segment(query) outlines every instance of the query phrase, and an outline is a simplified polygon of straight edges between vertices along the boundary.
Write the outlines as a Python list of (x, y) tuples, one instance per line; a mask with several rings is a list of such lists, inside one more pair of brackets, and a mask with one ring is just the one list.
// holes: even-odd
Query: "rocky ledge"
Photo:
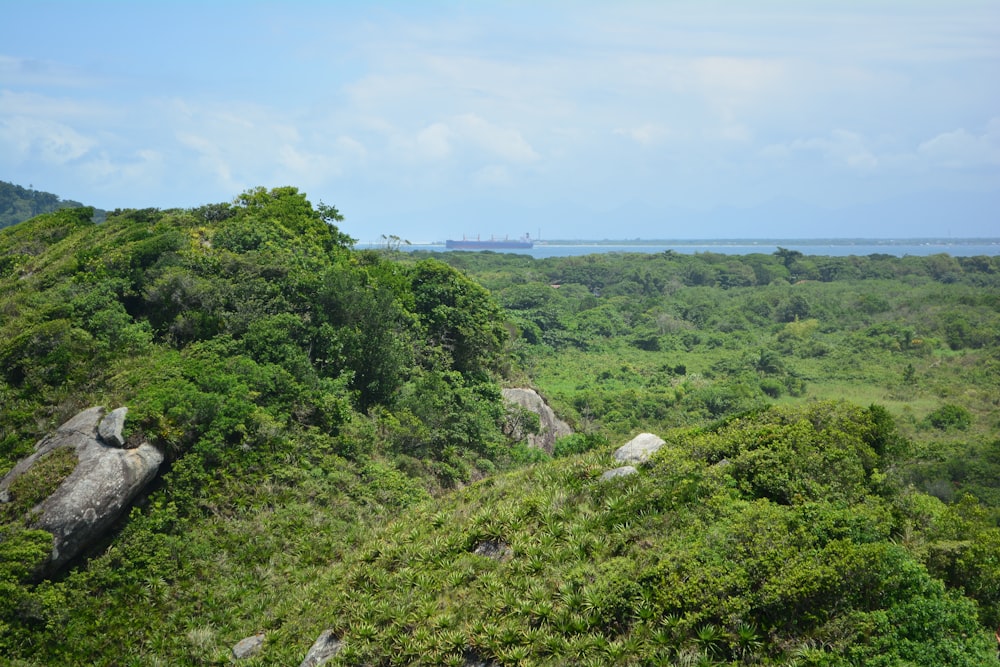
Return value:
[(127, 410), (122, 407), (106, 416), (104, 407), (93, 407), (79, 413), (36, 444), (34, 453), (19, 462), (0, 482), (0, 503), (17, 502), (17, 480), (45, 462), (52, 453), (63, 448), (73, 449), (77, 459), (74, 468), (49, 495), (27, 511), (25, 520), (30, 527), (47, 531), (54, 536), (53, 550), (38, 574), (43, 577), (56, 573), (89, 546), (100, 540), (154, 477), (163, 461), (163, 454), (149, 443), (143, 443), (133, 448), (123, 448), (125, 441), (122, 431)]

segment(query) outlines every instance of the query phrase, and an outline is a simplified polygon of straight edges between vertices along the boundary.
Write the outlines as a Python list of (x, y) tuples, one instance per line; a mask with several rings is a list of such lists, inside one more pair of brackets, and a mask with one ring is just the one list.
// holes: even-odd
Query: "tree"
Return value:
[(486, 290), (440, 261), (429, 259), (418, 263), (412, 270), (411, 281), (415, 311), (424, 327), (429, 345), (445, 352), (450, 359), (452, 368), (464, 374), (486, 374), (499, 369), (502, 350), (509, 334), (503, 325), (503, 313)]

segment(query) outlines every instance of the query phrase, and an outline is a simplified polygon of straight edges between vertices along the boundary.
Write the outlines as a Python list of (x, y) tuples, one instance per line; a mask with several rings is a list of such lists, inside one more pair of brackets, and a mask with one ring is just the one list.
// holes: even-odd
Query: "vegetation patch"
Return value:
[(30, 523), (30, 513), (33, 508), (53, 493), (74, 470), (78, 462), (78, 456), (72, 447), (58, 447), (40, 458), (29, 470), (15, 479), (8, 488), (10, 502), (0, 504), (0, 519), (5, 523), (23, 519), (26, 523)]
[[(9, 470), (49, 428), (86, 405), (130, 405), (129, 438), (149, 440), (169, 456), (162, 483), (135, 509), (109, 548), (50, 581), (25, 584), (52, 546), (50, 535), (25, 529), (22, 517), (72, 470), (69, 450), (52, 455), (16, 486), (0, 522), (0, 653), (15, 664), (227, 664), (238, 640), (263, 633), (268, 639), (252, 664), (298, 664), (319, 635), (344, 641), (334, 664), (652, 664), (981, 665), (995, 659), (994, 628), (1000, 625), (1000, 452), (996, 378), (1000, 372), (1000, 265), (997, 258), (808, 257), (791, 251), (741, 256), (627, 253), (538, 260), (518, 255), (358, 250), (338, 228), (339, 211), (287, 187), (249, 190), (231, 201), (192, 209), (124, 209), (97, 226), (86, 209), (58, 209), (0, 231), (0, 470)], [(505, 409), (499, 386), (536, 386), (575, 430), (547, 455), (518, 439), (534, 426)], [(634, 474), (601, 482), (617, 446), (641, 432), (657, 433), (667, 444)]]

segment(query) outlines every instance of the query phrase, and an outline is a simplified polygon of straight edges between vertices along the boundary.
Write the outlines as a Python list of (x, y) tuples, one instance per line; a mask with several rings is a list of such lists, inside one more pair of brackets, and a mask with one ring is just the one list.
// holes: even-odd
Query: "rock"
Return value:
[(100, 439), (107, 445), (120, 448), (125, 446), (125, 441), (122, 435), (125, 419), (128, 410), (127, 407), (120, 407), (105, 416), (101, 421), (98, 427), (98, 434)]
[[(538, 415), (540, 424), (540, 434), (527, 434), (527, 440), (530, 446), (542, 449), (551, 455), (556, 440), (561, 437), (572, 434), (572, 430), (567, 423), (559, 419), (538, 393), (532, 389), (522, 388), (504, 388), (502, 392), (504, 400), (509, 404), (517, 405)], [(523, 435), (515, 425), (512, 435), (519, 439)]]
[(78, 460), (73, 470), (49, 496), (29, 511), (28, 526), (47, 531), (54, 536), (53, 551), (37, 576), (51, 576), (91, 545), (100, 540), (129, 506), (131, 502), (155, 476), (164, 457), (152, 444), (144, 443), (133, 449), (121, 449), (104, 444), (98, 437), (98, 426), (104, 414), (103, 407), (93, 407), (78, 414), (36, 444), (35, 452), (18, 463), (0, 482), (0, 497), (10, 498), (10, 485), (51, 452), (60, 448), (74, 448)]
[(615, 478), (628, 476), (636, 473), (639, 471), (633, 466), (629, 465), (609, 470), (603, 473), (600, 478), (600, 481), (607, 481)]
[(337, 654), (343, 648), (343, 643), (335, 638), (332, 630), (327, 630), (322, 633), (309, 650), (303, 661), (300, 663), (299, 667), (318, 667)]
[(503, 561), (510, 559), (513, 555), (513, 550), (507, 542), (501, 539), (490, 539), (479, 543), (472, 552), (475, 554), (494, 559), (494, 560)]
[(240, 641), (233, 647), (232, 652), (233, 658), (238, 660), (250, 657), (257, 654), (262, 649), (265, 638), (265, 634), (261, 633), (244, 639)]
[(467, 650), (464, 655), (463, 667), (499, 667), (499, 664), (490, 660), (484, 658), (474, 651)]
[(653, 434), (649, 433), (643, 433), (638, 435), (630, 441), (615, 451), (614, 457), (617, 462), (627, 464), (645, 463), (650, 457), (665, 444), (665, 441)]

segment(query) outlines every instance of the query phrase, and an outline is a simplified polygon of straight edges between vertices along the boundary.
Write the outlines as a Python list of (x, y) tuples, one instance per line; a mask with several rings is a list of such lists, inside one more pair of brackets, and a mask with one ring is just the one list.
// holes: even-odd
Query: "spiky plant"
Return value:
[(696, 632), (694, 639), (696, 643), (706, 654), (715, 655), (721, 651), (724, 633), (716, 624), (708, 623), (699, 628)]
[(763, 641), (761, 638), (756, 624), (750, 623), (740, 623), (735, 630), (735, 641), (737, 652), (740, 658), (746, 660), (752, 657), (763, 645)]

